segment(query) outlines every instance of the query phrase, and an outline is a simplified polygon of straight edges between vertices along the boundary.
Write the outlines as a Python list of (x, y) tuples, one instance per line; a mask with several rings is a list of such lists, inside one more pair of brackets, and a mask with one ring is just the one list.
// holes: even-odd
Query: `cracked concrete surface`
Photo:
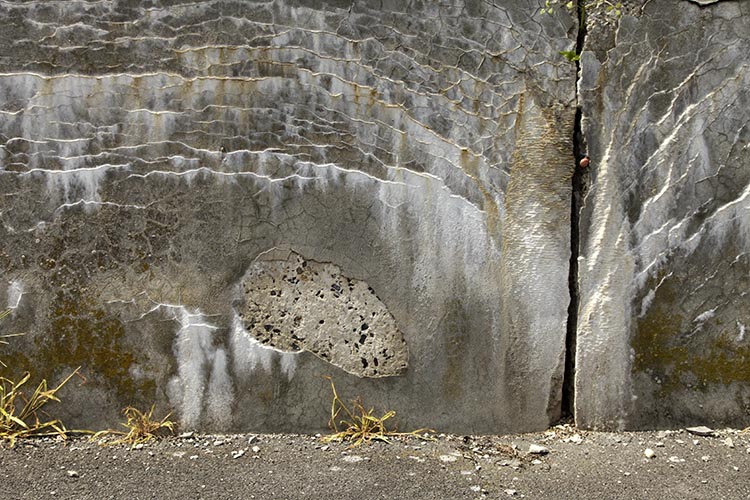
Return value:
[[(174, 2), (0, 1), (0, 243), (0, 302), (12, 310), (2, 328), (27, 333), (6, 347), (10, 374), (30, 368), (54, 382), (80, 364), (84, 378), (66, 388), (60, 416), (70, 427), (112, 427), (126, 404), (175, 411), (184, 427), (220, 431), (318, 431), (327, 424), (330, 374), (344, 394), (359, 395), (372, 406), (398, 410), (401, 427), (426, 427), (464, 433), (496, 433), (542, 429), (560, 417), (565, 358), (575, 114), (581, 106), (583, 144), (576, 146), (591, 157), (580, 223), (579, 300), (576, 346), (575, 409), (578, 425), (603, 428), (669, 426), (687, 422), (745, 425), (750, 405), (747, 295), (750, 181), (747, 115), (750, 4), (745, 0), (700, 3), (678, 0), (625, 2), (622, 17), (589, 11), (577, 99), (576, 67), (559, 54), (576, 48), (577, 20), (565, 9), (543, 16), (534, 2), (459, 0), (428, 2), (307, 0)], [(342, 302), (317, 304), (306, 287), (290, 285), (281, 301), (265, 286), (299, 258), (345, 291)], [(383, 329), (359, 343), (364, 323), (346, 307), (365, 302)], [(281, 248), (292, 261), (263, 260)], [(327, 328), (302, 324), (310, 313)], [(394, 355), (387, 364), (377, 353), (383, 349)]]
[[(501, 432), (544, 428), (559, 415), (566, 318), (570, 187), (575, 68), (556, 54), (574, 47), (575, 20), (566, 13), (539, 17), (537, 7), (512, 1), (388, 2), (301, 1), (115, 2), (103, 1), (1, 2), (0, 13), (5, 20), (0, 53), (0, 273), (13, 288), (0, 287), (0, 298), (18, 306), (6, 328), (28, 333), (12, 345), (12, 371), (33, 366), (39, 375), (55, 379), (80, 364), (87, 381), (70, 386), (61, 415), (69, 426), (98, 428), (113, 425), (126, 404), (174, 409), (184, 426), (219, 430), (312, 431), (326, 427), (329, 395), (324, 375), (332, 375), (341, 391), (398, 411), (401, 427), (424, 426), (463, 432)], [(349, 373), (362, 359), (344, 351), (336, 367), (305, 350), (292, 353), (265, 345), (243, 328), (236, 309), (237, 285), (258, 256), (274, 248), (287, 248), (311, 261), (331, 264), (351, 281), (369, 285), (409, 350), (396, 377), (371, 378)]]
[(615, 27), (592, 21), (581, 61), (583, 70), (580, 84), (584, 131), (592, 164), (582, 223), (579, 318), (576, 393), (576, 417), (579, 424), (591, 427), (657, 427), (697, 423), (746, 426), (750, 404), (750, 348), (744, 326), (750, 323), (748, 292), (750, 229), (750, 158), (747, 150), (750, 137), (747, 111), (750, 101), (747, 54), (750, 49), (750, 2), (723, 2), (702, 8), (675, 0), (644, 3), (639, 17), (625, 15)]

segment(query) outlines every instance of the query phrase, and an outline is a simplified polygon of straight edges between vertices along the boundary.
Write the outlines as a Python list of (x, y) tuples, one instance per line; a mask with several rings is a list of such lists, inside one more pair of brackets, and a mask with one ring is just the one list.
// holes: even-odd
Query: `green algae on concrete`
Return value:
[(125, 341), (125, 329), (121, 320), (100, 308), (95, 307), (92, 299), (82, 295), (65, 296), (59, 294), (52, 309), (49, 327), (43, 336), (36, 337), (35, 342), (38, 352), (34, 357), (41, 369), (39, 375), (43, 377), (50, 377), (62, 367), (82, 366), (81, 373), (85, 378), (95, 374), (97, 382), (90, 383), (103, 383), (116, 392), (120, 400), (134, 402), (153, 401), (156, 394), (156, 383), (152, 380), (135, 381), (130, 370), (136, 362), (136, 355)]

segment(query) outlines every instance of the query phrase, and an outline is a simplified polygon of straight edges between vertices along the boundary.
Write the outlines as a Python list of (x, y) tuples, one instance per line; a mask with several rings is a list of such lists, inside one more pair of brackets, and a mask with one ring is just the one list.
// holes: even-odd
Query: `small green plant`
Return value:
[(579, 54), (574, 50), (570, 50), (568, 51), (559, 51), (560, 54), (565, 57), (568, 61), (572, 62), (576, 62), (580, 61), (580, 54)]
[(78, 374), (80, 366), (56, 387), (49, 389), (46, 380), (42, 380), (36, 388), (31, 396), (27, 397), (23, 391), (23, 386), (30, 378), (30, 373), (26, 373), (18, 382), (0, 376), (0, 440), (7, 441), (12, 448), (19, 438), (55, 435), (65, 438), (68, 432), (60, 420), (55, 419), (49, 420), (40, 419), (40, 414), (46, 414), (42, 409), (48, 402), (53, 401), (60, 402), (56, 394), (73, 376)]
[[(587, 11), (592, 10), (603, 10), (610, 21), (619, 18), (622, 14), (622, 3), (605, 0), (581, 0), (577, 3), (572, 1), (556, 0), (546, 0), (544, 5), (541, 10), (541, 13), (551, 15), (559, 8), (564, 8), (571, 12), (577, 11), (578, 19), (582, 27), (586, 21)], [(575, 50), (565, 50), (558, 53), (571, 62), (580, 62), (580, 53)]]
[(151, 408), (148, 412), (143, 412), (133, 407), (127, 407), (123, 412), (127, 420), (126, 422), (120, 424), (127, 429), (127, 431), (109, 430), (103, 430), (95, 433), (91, 439), (94, 440), (107, 436), (113, 435), (122, 436), (116, 440), (102, 443), (114, 445), (121, 444), (128, 444), (134, 446), (152, 441), (160, 438), (167, 434), (173, 434), (175, 430), (175, 423), (169, 420), (171, 413), (159, 420), (153, 418), (154, 404)]
[(615, 2), (608, 0), (579, 0), (578, 4), (572, 1), (556, 0), (546, 0), (544, 6), (540, 11), (545, 14), (553, 14), (556, 9), (563, 7), (570, 11), (574, 11), (580, 4), (582, 16), (586, 10), (603, 9), (606, 13), (616, 17), (621, 17), (623, 5), (621, 2)]
[(352, 410), (340, 399), (331, 377), (325, 377), (330, 383), (333, 395), (329, 425), (334, 433), (323, 437), (323, 441), (327, 442), (336, 441), (347, 441), (352, 442), (351, 448), (374, 441), (389, 442), (389, 438), (395, 437), (410, 436), (427, 439), (422, 433), (435, 432), (430, 429), (420, 429), (409, 432), (398, 432), (394, 429), (388, 429), (385, 422), (395, 416), (395, 411), (389, 411), (379, 418), (373, 415), (374, 409), (366, 410), (360, 399), (352, 400)]

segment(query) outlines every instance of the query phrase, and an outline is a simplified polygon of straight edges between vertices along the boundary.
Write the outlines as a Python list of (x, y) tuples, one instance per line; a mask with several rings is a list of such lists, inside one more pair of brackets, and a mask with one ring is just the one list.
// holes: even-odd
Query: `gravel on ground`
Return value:
[(349, 448), (346, 443), (326, 443), (318, 436), (278, 434), (270, 435), (200, 435), (188, 433), (133, 448), (125, 445), (103, 446), (82, 437), (70, 439), (44, 438), (20, 441), (14, 448), (0, 446), (0, 473), (3, 499), (186, 499), (301, 499), (305, 498), (360, 499), (470, 499), (492, 498), (617, 499), (750, 499), (750, 432), (728, 429), (720, 430), (704, 429), (615, 433), (582, 431), (568, 425), (560, 425), (542, 433), (502, 436), (480, 436), (434, 435), (434, 440), (404, 439)]

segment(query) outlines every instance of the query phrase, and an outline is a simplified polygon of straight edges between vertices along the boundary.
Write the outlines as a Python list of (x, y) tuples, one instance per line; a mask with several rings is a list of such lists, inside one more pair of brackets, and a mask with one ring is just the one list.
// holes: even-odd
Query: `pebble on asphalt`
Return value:
[(528, 453), (533, 454), (543, 455), (549, 453), (549, 449), (543, 446), (535, 444), (530, 444)]
[(654, 458), (656, 454), (654, 450), (650, 448), (646, 448), (644, 451), (644, 456), (649, 459), (650, 459)]
[(705, 426), (698, 426), (686, 428), (686, 431), (692, 434), (700, 436), (713, 436), (714, 432), (712, 429)]

